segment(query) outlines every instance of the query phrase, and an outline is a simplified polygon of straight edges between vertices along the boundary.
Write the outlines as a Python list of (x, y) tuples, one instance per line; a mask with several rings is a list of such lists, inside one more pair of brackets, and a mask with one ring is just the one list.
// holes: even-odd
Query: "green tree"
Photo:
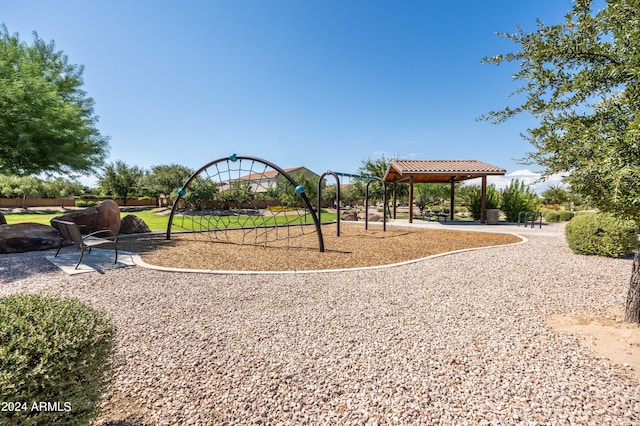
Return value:
[[(515, 93), (523, 98), (523, 103), (488, 113), (484, 118), (498, 124), (525, 111), (531, 114), (539, 121), (537, 127), (528, 129), (524, 136), (535, 149), (524, 158), (529, 162), (541, 164), (544, 177), (556, 173), (568, 173), (567, 180), (574, 192), (584, 196), (589, 203), (604, 211), (640, 220), (640, 150), (640, 25), (638, 0), (607, 0), (606, 6), (596, 11), (591, 0), (576, 0), (572, 10), (567, 13), (562, 24), (546, 25), (538, 20), (536, 32), (526, 33), (518, 26), (514, 34), (498, 33), (520, 47), (515, 53), (502, 54), (483, 59), (485, 63), (515, 62), (518, 68), (512, 78), (523, 83)], [(625, 313), (626, 320), (640, 323), (640, 249), (635, 254), (633, 272), (630, 282)]]
[(194, 172), (190, 168), (176, 164), (162, 165), (152, 166), (150, 172), (145, 175), (142, 184), (142, 194), (151, 197), (158, 199), (162, 196), (166, 196), (170, 203), (177, 198), (177, 192), (185, 183)]
[[(341, 206), (349, 205), (356, 201), (360, 198), (357, 190), (355, 190), (353, 185), (340, 183), (340, 198)], [(335, 184), (331, 184), (326, 186), (322, 193), (323, 199), (325, 201), (331, 202), (332, 206), (334, 204), (336, 199), (337, 185)]]
[[(368, 159), (362, 162), (362, 166), (358, 169), (357, 173), (362, 176), (383, 178), (388, 170), (390, 163), (396, 158), (390, 158), (383, 155), (376, 160)], [(383, 196), (382, 189), (382, 185), (375, 183), (369, 184), (369, 196), (370, 200), (377, 201), (382, 200)], [(364, 198), (366, 185), (370, 178), (354, 178), (354, 188), (363, 200)], [(397, 186), (396, 194), (399, 199), (406, 198), (408, 194), (408, 186), (402, 184)], [(387, 200), (389, 203), (392, 199), (392, 185), (387, 185)]]
[(110, 163), (105, 166), (103, 174), (98, 179), (99, 184), (103, 191), (113, 197), (121, 198), (125, 207), (129, 199), (138, 194), (142, 179), (144, 176), (144, 171), (137, 166), (130, 166), (118, 159), (115, 163)]
[(352, 185), (346, 185), (341, 187), (340, 195), (341, 197), (341, 202), (345, 205), (352, 205), (357, 201), (362, 199), (360, 193), (355, 186), (356, 185), (350, 184)]
[(238, 182), (232, 182), (228, 190), (220, 194), (219, 198), (223, 201), (226, 206), (238, 208), (242, 208), (243, 205), (254, 199), (255, 195), (256, 195), (249, 182), (236, 181)]
[(569, 200), (569, 194), (567, 190), (563, 188), (558, 185), (550, 185), (542, 194), (543, 200), (545, 204), (566, 204)]
[(81, 183), (60, 177), (56, 178), (56, 179), (44, 182), (44, 195), (53, 198), (58, 198), (62, 207), (64, 207), (64, 203), (63, 199), (69, 197), (82, 194), (84, 191)]
[[(335, 184), (331, 184), (325, 186), (322, 191), (322, 201), (326, 202), (330, 202), (331, 204), (335, 204), (337, 189), (337, 185)], [(341, 199), (342, 197), (342, 189), (341, 191)]]
[[(461, 198), (467, 203), (470, 214), (474, 220), (481, 220), (481, 214), (482, 192), (482, 187), (478, 185), (472, 185), (468, 186), (464, 186), (461, 190)], [(497, 209), (500, 205), (500, 193), (496, 190), (495, 185), (488, 185), (486, 188), (486, 209)]]
[[(438, 206), (442, 205), (446, 201), (450, 200), (451, 194), (451, 189), (450, 184), (432, 183), (418, 183), (414, 185), (414, 199), (416, 204), (420, 208), (421, 212), (427, 204), (430, 204)], [(460, 189), (460, 183), (454, 183), (454, 191)]]
[(44, 187), (42, 180), (32, 176), (0, 175), (0, 195), (7, 197), (18, 197), (22, 199), (22, 208), (27, 208), (26, 201), (27, 197), (35, 197), (43, 195)]
[[(211, 180), (203, 177), (199, 175), (191, 182), (184, 197), (184, 201), (190, 205), (196, 210), (202, 210), (210, 206), (212, 201), (219, 199), (224, 202), (228, 201), (228, 197), (223, 193), (221, 193), (217, 184)], [(228, 209), (227, 204), (223, 208)]]
[(11, 35), (3, 24), (0, 28), (0, 113), (0, 172), (19, 175), (37, 174), (43, 172), (69, 173), (94, 171), (103, 164), (108, 147), (108, 139), (102, 136), (96, 127), (97, 119), (93, 110), (93, 101), (82, 89), (82, 67), (68, 63), (68, 57), (56, 49), (53, 41), (47, 44), (34, 33), (34, 42), (30, 45), (20, 40), (17, 34)]
[[(304, 188), (304, 192), (312, 204), (313, 205), (317, 200), (317, 189), (319, 177), (317, 176), (310, 176), (301, 171), (292, 173), (291, 176), (296, 183)], [(281, 197), (287, 206), (288, 205), (305, 206), (302, 197), (295, 193), (295, 189), (288, 180), (282, 178), (278, 185), (281, 186), (282, 193)]]
[(500, 208), (506, 216), (506, 220), (510, 222), (517, 222), (519, 217), (520, 212), (532, 212), (537, 211), (539, 201), (537, 196), (524, 182), (514, 178), (502, 193), (500, 199)]

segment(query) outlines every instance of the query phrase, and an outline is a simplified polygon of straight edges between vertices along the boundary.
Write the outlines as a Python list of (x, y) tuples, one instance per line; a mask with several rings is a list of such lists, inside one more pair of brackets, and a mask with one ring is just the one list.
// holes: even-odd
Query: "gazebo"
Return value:
[(393, 217), (396, 218), (396, 183), (409, 183), (409, 222), (412, 223), (413, 219), (414, 183), (447, 183), (451, 184), (450, 209), (450, 219), (454, 220), (454, 183), (477, 178), (482, 178), (481, 223), (486, 223), (486, 194), (487, 176), (506, 175), (506, 170), (489, 164), (474, 160), (392, 160), (383, 179), (385, 183), (393, 183)]

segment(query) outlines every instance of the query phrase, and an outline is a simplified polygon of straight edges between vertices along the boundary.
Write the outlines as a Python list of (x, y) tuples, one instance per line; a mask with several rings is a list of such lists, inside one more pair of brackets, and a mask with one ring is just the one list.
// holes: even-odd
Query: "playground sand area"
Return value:
[(239, 271), (286, 271), (319, 270), (366, 267), (392, 264), (409, 261), (447, 252), (473, 248), (508, 244), (520, 242), (520, 238), (515, 235), (479, 232), (431, 230), (419, 230), (395, 227), (384, 230), (380, 224), (369, 225), (369, 229), (365, 231), (364, 224), (342, 224), (340, 237), (336, 236), (336, 224), (322, 226), (325, 252), (320, 252), (318, 238), (313, 227), (295, 227), (277, 231), (292, 237), (266, 243), (255, 242), (254, 231), (232, 230), (215, 234), (204, 233), (172, 234), (170, 241), (161, 235), (123, 239), (119, 245), (122, 250), (136, 252), (148, 264), (165, 267), (192, 269)]

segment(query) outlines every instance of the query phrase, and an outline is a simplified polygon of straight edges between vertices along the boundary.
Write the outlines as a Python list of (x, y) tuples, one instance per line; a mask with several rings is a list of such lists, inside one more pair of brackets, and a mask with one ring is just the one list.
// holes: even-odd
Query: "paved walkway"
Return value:
[[(500, 233), (514, 233), (522, 235), (553, 236), (562, 236), (564, 233), (566, 222), (556, 223), (543, 223), (541, 228), (537, 223), (535, 227), (520, 225), (513, 223), (502, 222), (497, 225), (490, 225), (482, 224), (477, 221), (450, 221), (444, 222), (416, 220), (410, 224), (407, 219), (392, 219), (387, 221), (387, 224), (391, 226), (406, 226), (427, 229), (441, 229), (465, 231)], [(368, 224), (382, 225), (381, 223), (371, 222)]]

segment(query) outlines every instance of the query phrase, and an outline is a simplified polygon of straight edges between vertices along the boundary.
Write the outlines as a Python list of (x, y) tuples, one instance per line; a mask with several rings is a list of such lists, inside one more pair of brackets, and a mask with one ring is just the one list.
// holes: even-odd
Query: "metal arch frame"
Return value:
[[(238, 156), (234, 154), (228, 157), (223, 157), (208, 163), (196, 171), (186, 182), (180, 190), (177, 197), (174, 202), (167, 227), (166, 239), (171, 240), (171, 228), (174, 215), (180, 200), (192, 181), (202, 172), (213, 165), (225, 161), (235, 162), (239, 160), (247, 160), (262, 163), (275, 170), (287, 179), (294, 188), (298, 186), (297, 182), (286, 172), (278, 166), (268, 161), (257, 157), (247, 156)], [(320, 253), (325, 251), (323, 238), (319, 221), (314, 209), (305, 192), (300, 194), (312, 216), (315, 225), (318, 239)]]
[(336, 211), (337, 215), (336, 222), (336, 236), (339, 237), (340, 235), (340, 204), (341, 200), (340, 195), (340, 181), (337, 173), (332, 171), (327, 171), (320, 176), (318, 183), (318, 201), (317, 205), (318, 211), (318, 220), (321, 221), (321, 204), (322, 196), (321, 198), (322, 186), (322, 181), (326, 175), (331, 175), (335, 178), (336, 182)]
[(365, 230), (368, 230), (369, 203), (369, 186), (373, 181), (378, 181), (382, 184), (383, 192), (383, 231), (386, 231), (386, 220), (387, 206), (386, 187), (386, 183), (382, 178), (374, 177), (367, 181), (365, 189)]

